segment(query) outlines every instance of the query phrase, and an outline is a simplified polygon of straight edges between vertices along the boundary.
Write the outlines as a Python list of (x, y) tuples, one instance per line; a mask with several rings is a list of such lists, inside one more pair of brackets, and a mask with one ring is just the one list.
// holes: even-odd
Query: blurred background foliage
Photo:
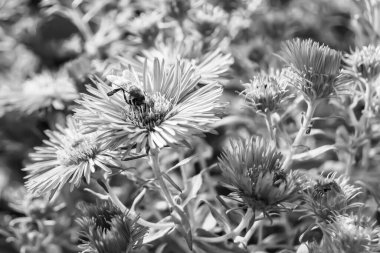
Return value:
[[(195, 153), (202, 153), (206, 164), (214, 164), (226, 138), (238, 135), (261, 134), (265, 131), (265, 125), (256, 114), (241, 110), (242, 99), (237, 95), (243, 88), (242, 84), (248, 81), (255, 73), (282, 66), (282, 60), (277, 56), (282, 41), (296, 37), (309, 38), (327, 45), (334, 49), (346, 52), (357, 46), (367, 45), (377, 40), (379, 36), (367, 25), (371, 16), (363, 1), (345, 0), (211, 0), (207, 1), (167, 0), (144, 1), (140, 0), (69, 1), (63, 0), (0, 0), (0, 200), (0, 223), (4, 225), (14, 218), (32, 214), (45, 216), (57, 221), (61, 226), (52, 226), (46, 234), (60, 239), (56, 241), (52, 240), (47, 252), (76, 252), (76, 248), (69, 243), (77, 240), (73, 223), (74, 211), (61, 213), (59, 206), (45, 206), (44, 202), (26, 198), (23, 186), (24, 173), (21, 169), (29, 162), (28, 154), (45, 139), (43, 130), (54, 129), (75, 106), (75, 102), (64, 100), (63, 104), (54, 103), (34, 111), (26, 112), (15, 107), (11, 98), (17, 97), (18, 101), (26, 101), (35, 94), (23, 92), (23, 84), (37, 74), (47, 72), (51, 73), (64, 72), (74, 84), (77, 92), (85, 92), (85, 84), (90, 83), (88, 76), (102, 73), (110, 63), (114, 62), (119, 54), (134, 57), (155, 46), (155, 42), (179, 36), (185, 40), (193, 40), (204, 51), (217, 45), (223, 52), (231, 54), (234, 60), (223, 83), (225, 100), (230, 102), (226, 115), (234, 116), (221, 121), (217, 127), (219, 135), (208, 135), (197, 143), (194, 150), (189, 150), (179, 156), (187, 157)], [(136, 189), (145, 182), (139, 182), (150, 173), (136, 161), (129, 163), (127, 167), (136, 167), (141, 178), (128, 175), (130, 184), (121, 184), (116, 176), (112, 184), (121, 192), (130, 192), (129, 196), (123, 196), (123, 203), (131, 203), (136, 196)], [(309, 141), (322, 144), (335, 142), (335, 128), (343, 123), (337, 118), (314, 124), (315, 128), (323, 130), (324, 135), (317, 135)], [(323, 158), (296, 163), (297, 168), (312, 169), (334, 165), (338, 158), (335, 153), (327, 153)], [(181, 252), (185, 247), (169, 236), (156, 252)], [(64, 197), (74, 210), (77, 200), (93, 201), (91, 195), (78, 190)], [(30, 232), (32, 228), (18, 226), (14, 234), (17, 242), (36, 240)], [(287, 119), (288, 132), (294, 131), (300, 108), (293, 109)], [(318, 109), (317, 116), (330, 116), (335, 107), (327, 103)], [(17, 252), (17, 248), (5, 242), (5, 237), (1, 237), (0, 248), (2, 253)], [(142, 212), (151, 212), (150, 202), (156, 197), (152, 195), (145, 198), (140, 208)], [(178, 154), (168, 153), (164, 161), (168, 166), (179, 159)], [(221, 195), (225, 189), (216, 184), (214, 180), (204, 179)], [(189, 171), (189, 175), (196, 175), (203, 166), (197, 163)], [(277, 229), (275, 225), (264, 231), (269, 235)], [(215, 169), (210, 172), (211, 177), (218, 178), (219, 172)], [(300, 232), (294, 234), (295, 245)], [(160, 203), (155, 201), (155, 208), (160, 208)], [(216, 250), (210, 247), (206, 253)], [(36, 93), (44, 91), (37, 88)], [(290, 222), (298, 223), (296, 219)], [(203, 7), (206, 1), (207, 8)]]

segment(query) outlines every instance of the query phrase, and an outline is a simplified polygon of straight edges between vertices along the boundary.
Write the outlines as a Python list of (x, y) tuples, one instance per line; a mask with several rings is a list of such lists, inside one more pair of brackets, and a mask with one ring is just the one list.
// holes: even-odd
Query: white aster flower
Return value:
[(223, 53), (221, 49), (217, 47), (206, 52), (203, 51), (201, 43), (192, 39), (186, 39), (181, 41), (176, 40), (172, 40), (157, 42), (154, 48), (147, 50), (142, 50), (142, 56), (137, 56), (135, 60), (125, 59), (121, 59), (124, 63), (132, 65), (135, 70), (142, 70), (146, 58), (152, 62), (156, 57), (160, 60), (165, 60), (166, 63), (171, 64), (175, 64), (179, 58), (183, 61), (188, 61), (194, 66), (195, 74), (201, 76), (200, 83), (212, 83), (220, 80), (225, 76), (233, 62), (232, 54)]
[(0, 95), (0, 99), (7, 109), (8, 110), (15, 110), (30, 114), (42, 109), (48, 109), (63, 110), (67, 104), (72, 103), (75, 99), (79, 98), (79, 94), (73, 82), (66, 73), (63, 72), (53, 73), (45, 71), (24, 82), (21, 86), (16, 89), (9, 88), (7, 91)]
[(85, 134), (76, 120), (68, 117), (67, 127), (57, 126), (57, 131), (46, 130), (46, 134), (50, 139), (44, 141), (45, 146), (35, 148), (36, 152), (30, 155), (32, 159), (33, 163), (27, 166), (24, 170), (28, 173), (26, 187), (31, 193), (40, 195), (46, 193), (51, 193), (52, 198), (61, 190), (64, 185), (69, 184), (71, 190), (80, 185), (83, 178), (88, 183), (90, 182), (91, 174), (97, 170), (101, 170), (107, 172), (111, 172), (110, 167), (120, 167), (117, 153), (109, 151), (99, 142), (97, 133)]
[(89, 131), (99, 130), (103, 132), (102, 136), (112, 147), (125, 146), (131, 147), (136, 145), (137, 152), (147, 148), (155, 149), (167, 146), (174, 146), (188, 143), (190, 138), (195, 135), (202, 135), (203, 132), (212, 131), (210, 124), (220, 119), (215, 114), (223, 107), (218, 101), (222, 93), (221, 87), (216, 83), (197, 88), (199, 77), (194, 76), (195, 69), (188, 62), (178, 61), (173, 65), (167, 66), (161, 61), (154, 58), (153, 69), (149, 68), (146, 63), (142, 72), (137, 73), (131, 68), (123, 70), (107, 77), (113, 84), (113, 88), (100, 80), (96, 81), (96, 87), (88, 87), (89, 95), (83, 95), (83, 99), (79, 102), (84, 108), (76, 110), (76, 117), (80, 118)]

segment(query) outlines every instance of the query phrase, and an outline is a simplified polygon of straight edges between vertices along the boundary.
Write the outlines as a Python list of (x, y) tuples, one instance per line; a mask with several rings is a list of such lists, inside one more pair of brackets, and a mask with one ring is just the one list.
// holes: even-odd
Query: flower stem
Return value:
[(369, 162), (370, 158), (369, 155), (371, 147), (371, 140), (370, 142), (371, 136), (370, 138), (371, 133), (371, 129), (370, 120), (371, 116), (372, 98), (372, 83), (368, 82), (366, 85), (365, 100), (364, 98), (365, 104), (364, 113), (362, 117), (364, 118), (364, 122), (363, 124), (364, 128), (364, 132), (367, 138), (367, 142), (364, 144), (362, 152), (362, 166), (364, 170), (368, 170), (369, 166)]
[(134, 212), (128, 209), (120, 200), (116, 195), (110, 186), (106, 179), (103, 178), (99, 179), (98, 184), (103, 188), (107, 188), (105, 189), (109, 197), (113, 204), (119, 208), (122, 212), (127, 214), (131, 216), (132, 220), (138, 217), (137, 222), (139, 224), (146, 227), (160, 229), (165, 229), (170, 227), (174, 227), (176, 225), (172, 222), (162, 223), (153, 223), (145, 220), (140, 217)]
[(307, 102), (308, 105), (306, 113), (303, 124), (302, 125), (298, 132), (296, 137), (292, 145), (292, 148), (302, 145), (303, 136), (306, 134), (306, 130), (307, 130), (310, 124), (315, 111), (319, 103), (319, 101), (315, 101), (313, 102)]
[(306, 102), (308, 106), (307, 109), (302, 125), (299, 130), (295, 138), (291, 147), (291, 150), (284, 162), (283, 167), (284, 170), (288, 170), (292, 162), (292, 157), (294, 154), (298, 146), (302, 145), (303, 138), (306, 133), (307, 129), (308, 129), (313, 117), (315, 111), (320, 102), (320, 100), (315, 100), (313, 101), (308, 101)]
[(258, 218), (258, 221), (254, 223), (251, 227), (246, 233), (244, 237), (237, 237), (235, 240), (236, 243), (241, 243), (246, 247), (248, 244), (248, 242), (258, 227), (262, 227), (263, 225), (264, 220), (262, 220), (263, 216), (264, 215), (260, 215), (260, 216), (255, 219), (257, 220)]
[(273, 130), (273, 126), (272, 121), (271, 114), (272, 113), (268, 112), (266, 113), (265, 114), (265, 115), (267, 126), (271, 139), (271, 140), (276, 141), (276, 138)]
[(162, 173), (160, 169), (158, 157), (159, 151), (157, 150), (150, 150), (150, 156), (149, 154), (150, 160), (150, 161), (156, 180), (158, 181), (161, 189), (169, 205), (170, 209), (174, 206), (175, 206), (175, 204), (169, 191), (162, 177)]
[(205, 242), (214, 243), (218, 243), (223, 242), (231, 238), (233, 238), (239, 235), (247, 226), (247, 225), (250, 221), (250, 220), (253, 216), (253, 212), (251, 208), (249, 208), (246, 213), (243, 217), (241, 221), (237, 227), (229, 233), (225, 234), (221, 236), (215, 237), (197, 237), (197, 239), (198, 239)]

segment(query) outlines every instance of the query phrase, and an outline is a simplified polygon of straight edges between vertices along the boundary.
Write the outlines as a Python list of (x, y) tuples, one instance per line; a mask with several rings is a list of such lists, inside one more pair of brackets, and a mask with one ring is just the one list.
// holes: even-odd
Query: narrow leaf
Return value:
[(307, 160), (312, 159), (321, 155), (331, 150), (335, 150), (337, 149), (335, 145), (326, 145), (319, 147), (309, 151), (294, 155), (292, 158), (295, 161), (303, 161)]
[(210, 211), (212, 215), (219, 224), (223, 225), (223, 226), (227, 233), (231, 231), (231, 225), (228, 218), (226, 214), (222, 212), (221, 213), (207, 201), (203, 200), (202, 202), (206, 204), (210, 210)]
[(164, 179), (165, 179), (175, 188), (181, 193), (182, 193), (182, 191), (180, 187), (170, 178), (170, 176), (165, 173), (160, 174), (162, 175)]
[(186, 158), (179, 162), (175, 165), (167, 170), (166, 173), (168, 173), (177, 168), (188, 163), (189, 162), (193, 159), (197, 157), (198, 156), (193, 155), (195, 156), (193, 156)]

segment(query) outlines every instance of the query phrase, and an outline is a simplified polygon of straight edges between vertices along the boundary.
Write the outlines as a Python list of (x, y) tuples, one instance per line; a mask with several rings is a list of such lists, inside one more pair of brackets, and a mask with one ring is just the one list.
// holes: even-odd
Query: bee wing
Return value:
[(114, 72), (116, 71), (112, 71), (112, 73), (108, 75), (106, 75), (106, 79), (111, 82), (113, 86), (117, 86), (112, 88), (125, 88), (125, 81), (123, 76), (117, 73)]
[(123, 77), (125, 80), (128, 87), (134, 86), (141, 87), (140, 81), (137, 74), (133, 70), (132, 68), (129, 68), (123, 71)]
[(141, 84), (139, 80), (138, 76), (133, 70), (131, 67), (126, 67), (122, 64), (120, 68), (124, 70), (116, 69), (112, 69), (108, 75), (106, 75), (106, 79), (111, 82), (114, 89), (119, 88), (120, 88), (128, 92), (131, 86), (134, 86), (141, 87)]

